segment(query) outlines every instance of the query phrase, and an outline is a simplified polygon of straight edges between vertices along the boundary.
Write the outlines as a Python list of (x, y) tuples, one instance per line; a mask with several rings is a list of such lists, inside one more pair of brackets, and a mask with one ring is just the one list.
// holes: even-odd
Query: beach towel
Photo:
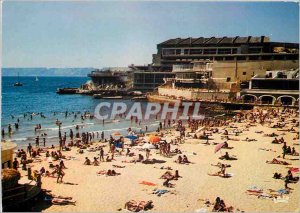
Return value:
[(262, 193), (263, 191), (263, 189), (259, 188), (256, 186), (250, 186), (247, 191), (247, 192), (251, 192)]
[(281, 197), (273, 198), (274, 203), (288, 203), (289, 197), (287, 196), (283, 196)]
[(155, 195), (160, 196), (164, 194), (170, 192), (167, 190), (159, 189), (155, 189), (157, 190), (154, 190), (153, 194), (157, 194)]
[(195, 212), (200, 212), (198, 213), (204, 212), (208, 212), (208, 210), (204, 208), (199, 208), (201, 209), (196, 209)]
[(297, 168), (291, 167), (289, 170), (289, 171), (297, 173), (298, 171), (299, 173), (299, 168)]
[(264, 199), (268, 198), (272, 198), (273, 196), (267, 193), (262, 193), (258, 195), (258, 198), (263, 198)]
[(141, 184), (151, 186), (155, 186), (158, 185), (151, 182), (143, 181), (142, 181), (138, 184)]
[(282, 194), (289, 194), (289, 191), (285, 189), (280, 189), (276, 191), (279, 193)]
[(95, 174), (100, 175), (105, 175), (106, 174), (106, 170), (102, 170), (100, 171), (99, 171)]

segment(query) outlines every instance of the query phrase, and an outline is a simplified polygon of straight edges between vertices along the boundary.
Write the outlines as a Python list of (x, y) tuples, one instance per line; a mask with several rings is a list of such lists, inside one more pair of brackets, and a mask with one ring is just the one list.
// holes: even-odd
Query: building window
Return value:
[(249, 53), (261, 53), (261, 50), (263, 49), (259, 48), (249, 48)]
[(191, 55), (196, 54), (202, 54), (202, 49), (190, 49), (190, 53)]
[(259, 56), (249, 56), (249, 60), (259, 60)]
[(244, 56), (239, 56), (238, 55), (237, 60), (246, 60), (246, 57)]
[(243, 75), (246, 75), (246, 72), (243, 72)]
[(218, 49), (218, 54), (231, 54), (231, 49)]
[(165, 55), (175, 55), (175, 49), (163, 49), (162, 54)]
[(226, 61), (227, 60), (234, 60), (234, 57), (224, 57)]
[(204, 49), (204, 54), (216, 54), (217, 50), (215, 49)]

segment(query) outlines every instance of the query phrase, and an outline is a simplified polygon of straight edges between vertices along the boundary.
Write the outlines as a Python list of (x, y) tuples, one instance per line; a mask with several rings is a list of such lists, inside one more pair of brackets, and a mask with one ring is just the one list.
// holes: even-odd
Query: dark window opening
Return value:
[(239, 56), (238, 55), (237, 60), (246, 60), (246, 57), (244, 56)]

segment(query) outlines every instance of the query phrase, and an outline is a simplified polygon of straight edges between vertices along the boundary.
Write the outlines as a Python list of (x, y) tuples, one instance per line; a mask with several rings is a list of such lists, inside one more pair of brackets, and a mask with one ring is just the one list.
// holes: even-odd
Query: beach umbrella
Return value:
[(134, 140), (138, 138), (136, 135), (128, 135), (124, 137), (127, 138), (131, 140)]
[(215, 153), (219, 151), (225, 144), (226, 143), (221, 143), (217, 145), (216, 145), (215, 149)]
[(141, 147), (144, 149), (155, 149), (156, 148), (153, 144), (147, 143), (146, 143)]
[(149, 138), (149, 141), (152, 143), (156, 143), (160, 142), (160, 137), (153, 135), (152, 134)]

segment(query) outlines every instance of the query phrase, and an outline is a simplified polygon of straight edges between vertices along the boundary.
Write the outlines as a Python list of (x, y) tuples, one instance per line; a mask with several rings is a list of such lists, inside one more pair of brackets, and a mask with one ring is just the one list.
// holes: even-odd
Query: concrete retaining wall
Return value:
[(198, 99), (205, 100), (209, 100), (217, 98), (218, 99), (228, 99), (229, 97), (229, 92), (215, 92), (199, 91), (195, 91), (187, 89), (165, 88), (158, 88), (158, 94), (161, 96), (167, 96), (172, 97), (181, 98), (181, 97), (188, 100)]
[[(214, 61), (213, 66), (212, 78), (227, 78), (227, 77), (231, 78), (231, 81), (242, 80), (240, 81), (250, 80), (253, 75), (258, 74), (265, 74), (267, 70), (294, 69), (298, 68), (299, 66), (299, 60), (279, 60), (261, 61), (257, 60), (259, 61), (237, 61), (237, 63), (234, 61)], [(234, 76), (237, 75), (237, 78)]]

